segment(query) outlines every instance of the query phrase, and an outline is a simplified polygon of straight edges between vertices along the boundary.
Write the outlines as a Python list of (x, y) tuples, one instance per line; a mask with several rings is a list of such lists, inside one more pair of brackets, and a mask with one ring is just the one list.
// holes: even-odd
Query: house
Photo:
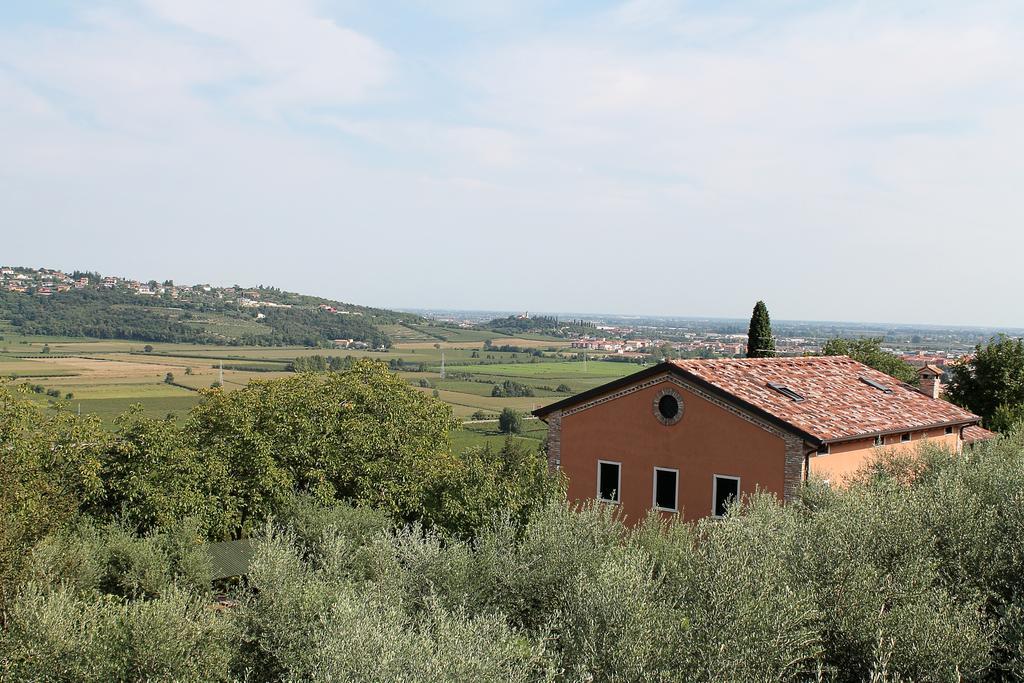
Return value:
[(976, 415), (913, 387), (844, 356), (684, 360), (665, 362), (534, 411), (548, 426), (548, 463), (567, 475), (569, 500), (581, 501), (595, 498), (620, 505), (628, 521), (635, 522), (653, 508), (668, 513), (681, 512), (686, 519), (723, 515), (729, 501), (758, 490), (771, 492), (785, 502), (795, 497), (802, 483), (812, 476), (838, 484), (865, 463), (880, 446), (902, 449), (914, 448), (926, 441), (958, 451), (965, 442), (986, 438)]

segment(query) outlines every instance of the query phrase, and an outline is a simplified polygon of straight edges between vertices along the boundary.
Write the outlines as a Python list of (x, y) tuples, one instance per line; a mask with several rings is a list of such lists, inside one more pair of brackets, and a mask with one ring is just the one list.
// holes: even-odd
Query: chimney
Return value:
[(934, 399), (939, 399), (941, 383), (941, 378), (943, 373), (942, 369), (932, 364), (928, 364), (918, 369), (918, 390), (922, 393)]

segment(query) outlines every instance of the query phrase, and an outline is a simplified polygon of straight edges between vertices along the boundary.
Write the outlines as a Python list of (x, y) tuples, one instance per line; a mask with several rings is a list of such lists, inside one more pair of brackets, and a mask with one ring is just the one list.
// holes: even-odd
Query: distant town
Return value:
[[(669, 348), (679, 357), (700, 358), (737, 357), (745, 355), (747, 340), (746, 320), (726, 319), (630, 316), (570, 313), (557, 314), (566, 319), (585, 319), (593, 324), (593, 333), (579, 335), (571, 340), (570, 347), (579, 351), (639, 360), (650, 356), (656, 349)], [(1001, 332), (1020, 337), (1023, 331), (1018, 329), (954, 327), (811, 321), (773, 321), (776, 349), (780, 355), (799, 356), (818, 354), (829, 339), (841, 337), (864, 337), (881, 339), (883, 350), (897, 355), (912, 366), (936, 365), (941, 368), (973, 352), (974, 346)], [(443, 324), (472, 328), (500, 315), (499, 311), (445, 311), (426, 309), (407, 309)], [(509, 314), (517, 318), (530, 318), (529, 311)]]
[(273, 306), (289, 307), (289, 305), (260, 300), (263, 293), (260, 289), (244, 289), (236, 286), (228, 287), (215, 287), (208, 284), (178, 285), (169, 280), (159, 282), (155, 280), (141, 281), (115, 276), (104, 276), (97, 273), (76, 271), (69, 274), (62, 271), (43, 268), (35, 269), (21, 267), (5, 266), (0, 268), (0, 289), (42, 297), (46, 297), (75, 290), (98, 289), (119, 289), (129, 291), (141, 296), (168, 297), (172, 299), (202, 297), (221, 299), (232, 299), (242, 306)]

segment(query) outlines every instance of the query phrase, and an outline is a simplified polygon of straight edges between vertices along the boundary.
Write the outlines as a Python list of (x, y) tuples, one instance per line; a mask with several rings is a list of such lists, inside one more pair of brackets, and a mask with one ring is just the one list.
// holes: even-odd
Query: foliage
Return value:
[(500, 384), (495, 385), (492, 389), (491, 397), (531, 397), (535, 395), (533, 388), (527, 385), (511, 380), (505, 380)]
[(166, 527), (187, 516), (193, 517), (205, 534), (215, 538), (227, 537), (238, 527), (240, 517), (238, 496), (232, 494), (234, 472), (229, 469), (229, 462), (202, 448), (171, 419), (153, 419), (145, 417), (139, 405), (115, 419), (115, 435), (103, 455), (100, 476), (104, 484), (103, 496), (86, 509), (101, 518), (118, 520), (140, 533)]
[(772, 332), (770, 317), (764, 301), (758, 301), (753, 309), (748, 332), (747, 358), (775, 357), (775, 342)]
[(317, 346), (330, 344), (331, 339), (353, 339), (362, 341), (374, 348), (390, 346), (390, 339), (363, 316), (334, 314), (317, 309), (293, 308), (270, 308), (265, 311), (265, 318), (260, 322), (272, 328), (269, 333), (243, 337), (240, 341), (244, 344), (269, 345), (294, 345)]
[[(253, 320), (251, 311), (231, 302), (211, 297), (196, 301), (167, 299), (159, 297), (139, 297), (128, 289), (76, 289), (47, 297), (37, 297), (15, 292), (0, 291), (0, 319), (5, 319), (22, 334), (166, 342), (191, 342), (207, 344), (302, 345), (311, 347), (329, 345), (333, 339), (354, 339), (375, 347), (387, 347), (391, 342), (375, 323), (389, 321), (396, 314), (378, 309), (363, 309), (345, 314), (329, 313), (310, 303), (293, 307), (266, 307), (263, 319)], [(237, 323), (246, 323), (240, 328), (258, 331), (227, 334), (220, 328), (209, 327), (193, 322), (197, 315), (213, 314)]]
[(500, 449), (495, 449), (489, 444), (466, 449), (458, 455), (456, 465), (436, 488), (423, 522), (463, 537), (470, 537), (487, 522), (496, 511), (525, 523), (537, 509), (560, 497), (561, 483), (558, 477), (549, 471), (545, 455), (511, 438), (507, 438)]
[(188, 680), (231, 681), (230, 665), (235, 653), (235, 634), (227, 618), (211, 610), (206, 600), (179, 590), (170, 591), (152, 600), (126, 601), (113, 596), (81, 596), (68, 589), (58, 588), (50, 593), (28, 585), (14, 605), (8, 627), (0, 637), (0, 677), (4, 680), (69, 682), (97, 682), (137, 680), (170, 682)]
[(952, 401), (981, 416), (987, 427), (999, 430), (1008, 430), (1024, 411), (1024, 339), (1015, 339), (1002, 335), (990, 339), (986, 345), (977, 344), (973, 355), (952, 366), (947, 394)]
[(498, 419), (500, 432), (506, 434), (517, 434), (522, 432), (523, 424), (522, 415), (517, 411), (509, 407), (505, 407), (501, 412)]
[(351, 356), (340, 357), (334, 356), (308, 355), (310, 356), (297, 356), (288, 366), (288, 370), (296, 372), (312, 372), (343, 371), (351, 367), (353, 360)]
[[(31, 556), (31, 579), (18, 591), (0, 638), (0, 678), (17, 680), (302, 680), (717, 681), (1003, 681), (1024, 677), (1024, 434), (1019, 432), (968, 449), (960, 456), (928, 449), (918, 459), (882, 457), (843, 490), (810, 482), (797, 500), (782, 506), (772, 495), (754, 494), (722, 519), (688, 524), (658, 515), (628, 529), (608, 505), (569, 506), (556, 494), (531, 503), (524, 514), (466, 515), (463, 520), (474, 532), (466, 538), (417, 525), (395, 525), (387, 512), (324, 501), (310, 494), (288, 496), (273, 523), (260, 529), (247, 583), (238, 587), (239, 606), (226, 613), (210, 609), (199, 556), (191, 549), (196, 525), (136, 538), (125, 528), (78, 523), (40, 543)], [(500, 495), (507, 476), (491, 467), (512, 457), (538, 476), (534, 486), (547, 487), (534, 453), (477, 451), (445, 495)], [(515, 508), (515, 493), (496, 504)], [(437, 509), (459, 509), (459, 499)]]
[[(509, 316), (505, 318), (497, 318), (481, 325), (485, 329), (491, 330), (510, 337), (515, 337), (524, 334), (541, 334), (560, 337), (579, 336), (583, 334), (594, 333), (595, 323), (579, 320), (562, 321), (552, 316), (537, 316), (531, 317)], [(485, 342), (484, 348), (490, 350), (494, 349), (493, 345)]]
[(844, 355), (906, 383), (914, 383), (918, 380), (915, 369), (895, 354), (882, 350), (881, 346), (882, 338), (856, 338), (852, 339), (834, 338), (827, 341), (822, 347), (821, 356), (835, 356)]
[(0, 384), (0, 611), (10, 596), (9, 588), (22, 571), (27, 550), (46, 535), (60, 528), (76, 515), (81, 504), (90, 502), (101, 496), (102, 484), (100, 473), (103, 452), (110, 438), (96, 418), (78, 417), (64, 409), (46, 410), (20, 396), (7, 386)]
[(307, 492), (321, 500), (348, 499), (382, 508), (402, 519), (417, 519), (425, 513), (425, 493), (452, 465), (448, 432), (456, 426), (450, 407), (413, 389), (378, 362), (359, 359), (347, 373), (305, 374), (268, 381), (253, 381), (243, 389), (228, 393), (217, 390), (204, 391), (204, 399), (190, 414), (184, 430), (197, 450), (201, 448), (206, 456), (223, 463), (231, 481), (226, 496), (237, 501), (238, 527), (245, 530), (271, 515), (282, 499), (293, 491)]

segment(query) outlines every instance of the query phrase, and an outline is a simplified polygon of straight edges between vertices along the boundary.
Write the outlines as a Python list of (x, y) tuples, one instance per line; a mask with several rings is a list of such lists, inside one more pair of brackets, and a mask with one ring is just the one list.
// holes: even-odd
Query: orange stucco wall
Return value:
[[(679, 469), (677, 503), (685, 518), (694, 519), (711, 515), (713, 474), (741, 477), (741, 494), (751, 493), (757, 488), (783, 496), (785, 451), (783, 439), (677, 385), (664, 381), (564, 417), (561, 421), (560, 464), (568, 479), (569, 500), (581, 501), (597, 497), (597, 460), (622, 462), (620, 504), (629, 524), (638, 522), (653, 506), (653, 480), (655, 467)], [(683, 417), (675, 425), (663, 425), (654, 415), (654, 400), (659, 391), (670, 386), (683, 398)]]
[(811, 476), (827, 480), (833, 484), (841, 484), (843, 480), (855, 473), (866, 463), (877, 454), (877, 449), (882, 448), (887, 450), (913, 452), (925, 443), (944, 447), (956, 453), (959, 449), (959, 432), (955, 428), (953, 434), (946, 435), (944, 428), (911, 432), (911, 442), (901, 442), (899, 434), (885, 435), (883, 446), (876, 446), (873, 438), (843, 442), (830, 445), (830, 453), (814, 455), (810, 460), (808, 468)]

